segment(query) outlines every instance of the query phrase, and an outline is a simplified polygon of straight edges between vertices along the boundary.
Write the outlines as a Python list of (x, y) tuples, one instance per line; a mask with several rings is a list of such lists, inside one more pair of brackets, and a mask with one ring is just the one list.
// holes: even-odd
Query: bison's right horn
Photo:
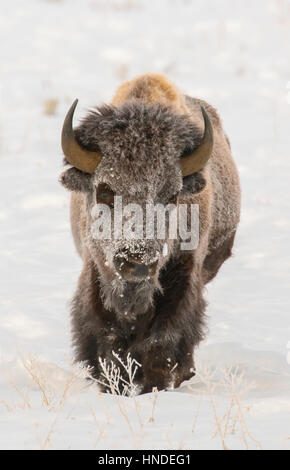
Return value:
[(102, 157), (98, 152), (89, 151), (80, 146), (76, 139), (72, 125), (73, 118), (74, 112), (78, 102), (77, 98), (70, 108), (65, 118), (62, 130), (61, 142), (62, 146), (63, 152), (67, 160), (70, 164), (83, 172), (93, 174), (95, 170), (100, 162)]

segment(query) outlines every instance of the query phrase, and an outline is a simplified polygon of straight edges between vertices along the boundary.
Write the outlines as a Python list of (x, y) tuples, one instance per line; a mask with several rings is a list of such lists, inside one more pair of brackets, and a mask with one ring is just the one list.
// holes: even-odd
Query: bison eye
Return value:
[(102, 183), (98, 186), (96, 194), (97, 203), (104, 204), (109, 205), (107, 206), (113, 207), (114, 203), (114, 198), (115, 194), (111, 188), (106, 184)]

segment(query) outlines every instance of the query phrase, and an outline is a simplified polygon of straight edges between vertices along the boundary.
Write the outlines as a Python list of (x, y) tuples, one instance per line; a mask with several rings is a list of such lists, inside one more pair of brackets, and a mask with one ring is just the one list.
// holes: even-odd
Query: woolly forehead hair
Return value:
[(149, 104), (137, 100), (133, 100), (118, 107), (104, 105), (89, 113), (82, 121), (81, 125), (75, 131), (76, 138), (82, 146), (91, 151), (99, 151), (106, 159), (114, 155), (118, 157), (123, 156), (138, 166), (142, 166), (145, 160), (152, 165), (156, 160), (164, 159), (169, 163), (175, 162), (183, 153), (193, 149), (200, 137), (200, 131), (190, 120), (189, 116), (178, 114), (171, 108), (158, 103)]

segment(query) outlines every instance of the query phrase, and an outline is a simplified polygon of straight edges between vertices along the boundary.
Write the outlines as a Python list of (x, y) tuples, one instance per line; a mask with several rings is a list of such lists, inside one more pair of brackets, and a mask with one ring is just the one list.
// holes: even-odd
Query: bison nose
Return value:
[(127, 260), (123, 260), (116, 263), (118, 270), (123, 277), (128, 280), (133, 278), (143, 279), (149, 277), (153, 277), (156, 272), (158, 261), (153, 262), (148, 264), (143, 262), (139, 259), (130, 256)]
[(127, 263), (127, 268), (128, 266), (130, 272), (133, 276), (140, 277), (145, 277), (152, 276), (156, 273), (157, 262), (149, 263), (151, 264), (146, 264), (134, 259), (130, 258), (128, 262)]

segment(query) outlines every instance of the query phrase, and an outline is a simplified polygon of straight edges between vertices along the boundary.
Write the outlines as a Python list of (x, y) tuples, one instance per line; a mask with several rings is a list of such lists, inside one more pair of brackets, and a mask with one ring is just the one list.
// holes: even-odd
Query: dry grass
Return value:
[[(248, 411), (243, 404), (244, 399), (252, 385), (245, 380), (244, 372), (237, 368), (231, 368), (220, 370), (211, 370), (206, 368), (202, 371), (199, 371), (198, 378), (200, 382), (204, 385), (204, 389), (203, 394), (209, 397), (210, 403), (214, 418), (215, 426), (213, 437), (219, 437), (223, 450), (230, 450), (227, 442), (228, 438), (233, 436), (238, 437), (242, 443), (246, 451), (250, 449), (249, 443), (254, 444), (257, 450), (263, 450), (261, 443), (254, 438), (248, 427), (246, 416)], [(221, 394), (227, 396), (227, 403), (226, 410), (220, 415), (217, 404), (217, 397)], [(194, 429), (195, 432), (199, 413), (195, 416)], [(222, 377), (218, 383), (215, 379), (217, 374)], [(190, 387), (194, 392), (194, 387)]]
[(115, 68), (114, 73), (117, 78), (120, 82), (122, 82), (128, 79), (129, 73), (129, 68), (128, 64), (121, 64)]
[[(114, 395), (120, 395), (124, 396), (135, 397), (138, 392), (136, 384), (135, 385), (134, 380), (138, 367), (142, 367), (136, 360), (131, 358), (129, 353), (126, 359), (126, 363), (122, 361), (118, 354), (113, 351), (112, 353), (116, 360), (116, 362), (111, 361), (110, 363), (107, 363), (105, 359), (99, 358), (99, 362), (102, 370), (101, 375), (101, 380), (97, 380), (96, 382), (106, 387)], [(118, 367), (116, 363), (120, 365)]]
[[(115, 364), (100, 360), (102, 375), (101, 383), (109, 388), (113, 401), (106, 399), (106, 395), (99, 392), (95, 386), (96, 380), (91, 386), (83, 379), (90, 377), (89, 368), (73, 368), (69, 374), (64, 371), (62, 378), (57, 384), (53, 383), (56, 379), (49, 373), (49, 369), (34, 356), (20, 358), (20, 363), (30, 379), (31, 385), (18, 386), (12, 378), (9, 383), (19, 397), (17, 401), (2, 400), (0, 403), (9, 414), (19, 410), (24, 410), (28, 414), (36, 409), (35, 391), (38, 390), (42, 409), (47, 411), (51, 417), (46, 425), (37, 425), (36, 430), (39, 449), (51, 449), (55, 447), (53, 441), (58, 439), (58, 421), (63, 422), (68, 413), (65, 408), (74, 392), (77, 398), (81, 390), (94, 391), (96, 397), (92, 404), (88, 401), (88, 412), (90, 417), (90, 422), (95, 424), (96, 431), (93, 435), (93, 448), (102, 447), (102, 441), (106, 445), (106, 439), (110, 438), (110, 433), (114, 427), (117, 419), (122, 437), (126, 428), (130, 433), (134, 449), (141, 449), (145, 439), (152, 430), (166, 424), (157, 417), (162, 393), (155, 389), (149, 398), (153, 406), (148, 408), (148, 401), (139, 400), (137, 396), (138, 390), (133, 382), (139, 364), (129, 356), (124, 363), (117, 354), (114, 354)], [(203, 418), (201, 409), (207, 404), (207, 415), (212, 414), (214, 426), (212, 435), (209, 439), (219, 439), (222, 449), (229, 450), (234, 438), (234, 442), (240, 442), (240, 446), (246, 450), (253, 448), (263, 450), (262, 445), (253, 434), (247, 422), (249, 411), (244, 402), (250, 387), (240, 369), (211, 370), (205, 369), (199, 372), (196, 382), (188, 386), (193, 392), (192, 412), (193, 416), (192, 429), (192, 448), (195, 448), (198, 439), (199, 425)], [(171, 449), (181, 449), (190, 444), (181, 440), (176, 442), (176, 426), (180, 425), (179, 421), (174, 422), (174, 416), (169, 409), (168, 420), (168, 430), (163, 436), (167, 447)], [(112, 402), (116, 405), (119, 412), (119, 419), (116, 410), (112, 411)], [(142, 403), (146, 403), (146, 408), (141, 408)]]
[(55, 98), (48, 98), (50, 99), (46, 99), (43, 104), (43, 110), (44, 114), (48, 116), (52, 116), (56, 114), (56, 112), (59, 102), (59, 100)]

